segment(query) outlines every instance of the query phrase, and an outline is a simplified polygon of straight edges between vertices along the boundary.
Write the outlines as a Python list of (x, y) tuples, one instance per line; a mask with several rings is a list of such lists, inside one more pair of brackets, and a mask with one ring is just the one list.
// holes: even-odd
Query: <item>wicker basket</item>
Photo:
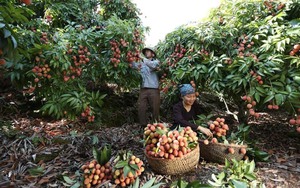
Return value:
[[(200, 155), (203, 158), (208, 161), (223, 164), (225, 163), (225, 159), (230, 160), (235, 159), (239, 161), (240, 160), (244, 157), (244, 154), (242, 154), (239, 152), (241, 148), (247, 148), (247, 145), (240, 145), (230, 144), (216, 143), (212, 144), (210, 143), (207, 145), (204, 144), (203, 140), (200, 140), (199, 143), (201, 152)], [(227, 149), (231, 147), (235, 150), (234, 154), (229, 153)]]
[(188, 172), (194, 169), (197, 164), (198, 164), (200, 155), (200, 149), (198, 144), (197, 147), (189, 153), (180, 158), (168, 159), (151, 157), (145, 152), (146, 157), (150, 166), (153, 170), (154, 171), (160, 174), (170, 175), (181, 174)]

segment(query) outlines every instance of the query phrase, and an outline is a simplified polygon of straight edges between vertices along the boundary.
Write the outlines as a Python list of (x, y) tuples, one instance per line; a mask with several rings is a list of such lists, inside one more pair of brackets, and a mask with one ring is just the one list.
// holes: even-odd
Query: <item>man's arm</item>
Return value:
[(140, 69), (141, 63), (139, 62), (131, 62), (132, 66), (132, 68), (136, 69)]
[(151, 70), (156, 70), (159, 66), (159, 61), (157, 60), (151, 60), (144, 58), (143, 61)]

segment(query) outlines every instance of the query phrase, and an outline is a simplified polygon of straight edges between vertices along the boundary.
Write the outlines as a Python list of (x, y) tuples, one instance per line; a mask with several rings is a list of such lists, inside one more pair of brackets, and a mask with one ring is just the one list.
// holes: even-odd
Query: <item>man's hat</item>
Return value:
[(145, 57), (146, 55), (145, 54), (146, 50), (150, 50), (154, 55), (154, 57), (156, 57), (156, 53), (155, 53), (154, 49), (153, 49), (149, 47), (144, 47), (146, 48), (142, 49), (142, 53), (143, 53)]

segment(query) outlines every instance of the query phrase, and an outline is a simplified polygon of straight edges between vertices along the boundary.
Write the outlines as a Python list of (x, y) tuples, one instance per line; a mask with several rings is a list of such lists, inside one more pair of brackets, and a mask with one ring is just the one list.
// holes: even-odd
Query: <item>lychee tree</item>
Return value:
[(281, 107), (287, 109), (291, 114), (295, 114), (295, 124), (298, 118), (297, 111), (300, 107), (300, 73), (299, 68), (300, 60), (299, 53), (300, 33), (299, 16), (300, 2), (291, 0), (281, 1), (264, 1), (258, 0), (238, 1), (224, 0), (217, 9), (212, 10), (208, 18), (201, 23), (190, 25), (185, 25), (168, 34), (165, 39), (157, 45), (159, 56), (163, 62), (162, 69), (162, 79), (164, 90), (170, 95), (174, 94), (176, 84), (183, 83), (195, 82), (200, 90), (207, 89), (218, 93), (222, 93), (227, 100), (231, 100), (238, 104), (245, 100), (245, 105), (239, 105), (239, 116), (240, 120), (245, 121), (245, 115), (253, 115), (258, 119), (259, 115), (256, 111), (264, 110), (268, 108), (277, 109)]
[[(134, 4), (129, 1), (108, 1), (95, 0), (89, 1), (68, 0), (63, 2), (59, 1), (37, 0), (27, 4), (14, 1), (6, 1), (1, 4), (0, 12), (1, 33), (13, 47), (1, 47), (0, 59), (5, 59), (5, 65), (1, 67), (1, 72), (10, 78), (15, 87), (21, 90), (27, 95), (42, 103), (41, 111), (57, 118), (65, 117), (72, 119), (79, 117), (90, 122), (94, 121), (95, 115), (100, 112), (103, 99), (106, 94), (90, 90), (86, 87), (91, 83), (98, 86), (109, 84), (115, 84), (126, 89), (138, 86), (139, 82), (139, 73), (130, 68), (130, 62), (138, 59), (143, 43), (145, 29), (141, 24), (138, 17), (139, 11)], [(126, 6), (130, 12), (123, 12)], [(18, 20), (10, 15), (18, 15)], [(17, 14), (8, 14), (8, 10)], [(11, 40), (9, 37), (7, 33), (11, 33)], [(9, 52), (13, 54), (9, 56)]]

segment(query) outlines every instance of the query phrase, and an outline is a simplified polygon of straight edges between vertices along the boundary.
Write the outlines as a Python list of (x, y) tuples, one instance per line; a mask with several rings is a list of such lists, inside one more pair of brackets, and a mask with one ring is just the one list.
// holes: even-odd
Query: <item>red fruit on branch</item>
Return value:
[(243, 99), (241, 100), (245, 100), (243, 101), (247, 100), (247, 96), (246, 95), (241, 97)]
[(290, 119), (289, 122), (289, 124), (294, 125), (296, 124), (296, 120), (294, 119)]
[(22, 0), (23, 3), (27, 5), (30, 5), (32, 2), (32, 0)]
[(252, 108), (252, 104), (247, 104), (247, 108), (250, 109)]
[(289, 54), (292, 56), (296, 55), (295, 54), (294, 50), (293, 52), (292, 50)]
[(6, 63), (5, 59), (0, 59), (0, 65), (5, 65)]
[(246, 98), (248, 102), (251, 102), (252, 100), (253, 99), (249, 96), (246, 97), (248, 98)]
[(294, 47), (294, 51), (295, 50), (299, 51), (300, 49), (300, 44), (295, 44), (297, 45), (294, 45), (293, 49)]

